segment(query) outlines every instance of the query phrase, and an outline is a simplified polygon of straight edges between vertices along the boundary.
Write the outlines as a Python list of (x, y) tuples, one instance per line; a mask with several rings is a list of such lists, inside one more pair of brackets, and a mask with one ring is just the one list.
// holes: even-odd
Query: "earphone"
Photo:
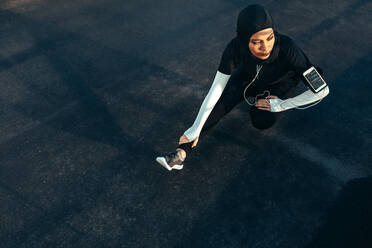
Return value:
[[(250, 106), (254, 106), (256, 104), (257, 98), (258, 97), (262, 95), (266, 95), (265, 94), (266, 91), (265, 90), (263, 94), (260, 94), (255, 97), (255, 101), (254, 103), (250, 103), (248, 99), (247, 99), (245, 95), (246, 93), (246, 91), (250, 86), (257, 78), (259, 73), (263, 66), (264, 65), (256, 65), (256, 74), (255, 76), (250, 83), (246, 86), (244, 91), (243, 96), (245, 100)], [(270, 92), (269, 93), (270, 95)]]
[(255, 100), (254, 103), (250, 103), (249, 101), (250, 100), (246, 98), (244, 93), (244, 97), (247, 103), (251, 106), (255, 106), (256, 103), (258, 99), (256, 98), (263, 96), (265, 96), (267, 94), (268, 97), (270, 94), (271, 93), (267, 90), (264, 91), (264, 92), (255, 96)]

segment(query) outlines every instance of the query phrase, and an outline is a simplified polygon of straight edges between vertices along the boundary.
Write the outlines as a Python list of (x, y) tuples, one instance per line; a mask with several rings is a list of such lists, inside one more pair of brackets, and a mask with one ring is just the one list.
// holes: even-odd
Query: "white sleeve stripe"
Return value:
[(310, 90), (308, 90), (299, 95), (295, 97), (286, 99), (287, 100), (282, 100), (278, 98), (272, 99), (270, 99), (270, 102), (271, 112), (279, 112), (294, 108), (296, 108), (309, 104), (313, 103), (322, 99), (328, 95), (329, 93), (329, 88), (327, 85), (326, 87), (317, 93), (314, 93)]
[(201, 106), (197, 116), (192, 126), (184, 132), (189, 141), (192, 141), (199, 137), (201, 131), (207, 119), (221, 95), (228, 81), (231, 76), (217, 71), (217, 72), (212, 85), (210, 89)]

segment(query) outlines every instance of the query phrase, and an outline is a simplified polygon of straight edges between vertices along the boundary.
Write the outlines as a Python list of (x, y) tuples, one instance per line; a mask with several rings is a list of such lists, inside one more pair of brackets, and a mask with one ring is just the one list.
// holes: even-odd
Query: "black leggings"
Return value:
[[(226, 115), (237, 105), (243, 101), (244, 101), (243, 93), (247, 82), (241, 72), (241, 70), (237, 69), (232, 74), (223, 92), (206, 121), (199, 136), (199, 140), (203, 139), (208, 132)], [(251, 122), (254, 127), (261, 130), (269, 128), (274, 125), (277, 118), (278, 113), (269, 112), (269, 111), (260, 110), (254, 106), (251, 106), (249, 113), (251, 118)], [(187, 154), (192, 150), (191, 146), (193, 142), (182, 144), (177, 147), (185, 150)]]

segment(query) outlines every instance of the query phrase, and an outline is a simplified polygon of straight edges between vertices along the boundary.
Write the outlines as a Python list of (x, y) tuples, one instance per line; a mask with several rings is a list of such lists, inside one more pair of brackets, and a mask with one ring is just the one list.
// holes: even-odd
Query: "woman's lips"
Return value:
[(258, 55), (262, 57), (266, 57), (271, 54), (269, 53), (261, 53)]

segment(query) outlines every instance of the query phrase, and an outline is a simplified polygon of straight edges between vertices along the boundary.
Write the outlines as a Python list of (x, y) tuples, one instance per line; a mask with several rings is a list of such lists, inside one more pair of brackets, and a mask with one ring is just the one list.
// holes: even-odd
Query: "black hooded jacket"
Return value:
[(228, 43), (223, 53), (218, 70), (223, 73), (229, 75), (239, 66), (243, 73), (246, 84), (250, 82), (254, 77), (256, 73), (256, 65), (263, 65), (258, 77), (250, 87), (247, 92), (247, 96), (255, 96), (261, 93), (265, 90), (269, 90), (271, 94), (280, 97), (285, 97), (299, 82), (302, 77), (302, 73), (312, 66), (312, 64), (302, 50), (296, 45), (292, 39), (287, 36), (274, 32), (275, 38), (274, 46), (269, 58), (262, 60), (254, 56), (250, 51), (248, 46), (250, 38), (254, 33), (267, 28), (274, 28), (272, 18), (266, 9), (260, 5), (251, 5), (241, 11), (238, 18), (237, 27), (237, 36)]

